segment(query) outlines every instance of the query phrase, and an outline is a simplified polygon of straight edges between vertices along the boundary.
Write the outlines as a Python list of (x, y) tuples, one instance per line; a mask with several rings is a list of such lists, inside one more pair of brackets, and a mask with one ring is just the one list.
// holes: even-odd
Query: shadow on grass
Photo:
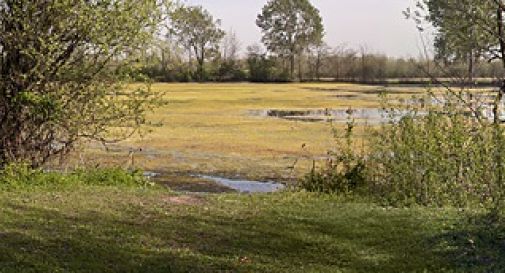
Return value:
[(494, 219), (490, 216), (484, 215), (485, 216), (472, 217), (465, 220), (460, 226), (462, 227), (433, 238), (432, 242), (436, 244), (438, 249), (438, 255), (445, 257), (458, 272), (493, 273), (498, 273), (505, 272), (505, 222)]
[[(185, 208), (145, 210), (136, 206), (122, 207), (112, 213), (89, 210), (71, 212), (9, 203), (5, 220), (0, 221), (0, 272), (385, 272), (442, 272), (436, 270), (448, 266), (447, 261), (454, 262), (447, 268), (462, 270), (456, 272), (477, 272), (465, 270), (480, 268), (487, 262), (496, 261), (503, 257), (503, 245), (493, 245), (494, 239), (485, 234), (476, 241), (477, 246), (483, 241), (487, 247), (484, 251), (490, 258), (483, 259), (470, 253), (465, 256), (460, 254), (467, 248), (453, 248), (448, 252), (437, 251), (433, 247), (450, 237), (455, 239), (447, 242), (459, 246), (467, 233), (432, 236), (432, 240), (426, 240), (434, 233), (425, 230), (426, 222), (409, 214), (392, 214), (375, 210), (340, 208), (333, 211), (325, 209), (322, 214), (314, 215), (306, 208), (296, 208), (292, 211), (266, 209), (256, 213), (246, 208), (239, 214), (229, 214), (217, 209)], [(476, 257), (472, 262), (465, 259)], [(443, 257), (455, 257), (448, 260)]]

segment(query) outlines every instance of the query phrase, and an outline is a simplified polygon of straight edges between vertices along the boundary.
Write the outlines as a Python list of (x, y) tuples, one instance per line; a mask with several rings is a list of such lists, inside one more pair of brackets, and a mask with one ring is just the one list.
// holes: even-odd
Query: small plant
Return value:
[(337, 150), (329, 151), (325, 166), (321, 169), (317, 169), (315, 161), (310, 172), (299, 182), (299, 187), (310, 192), (339, 193), (347, 194), (356, 191), (359, 187), (364, 185), (366, 180), (365, 171), (365, 159), (362, 154), (355, 153), (354, 146), (353, 131), (355, 127), (354, 121), (350, 116), (345, 133), (342, 137), (337, 130), (333, 127), (334, 138), (337, 144)]

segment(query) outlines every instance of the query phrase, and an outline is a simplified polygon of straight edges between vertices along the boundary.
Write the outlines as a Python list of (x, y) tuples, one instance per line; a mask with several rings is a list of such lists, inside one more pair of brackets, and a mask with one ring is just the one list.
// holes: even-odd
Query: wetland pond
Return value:
[(270, 181), (258, 181), (242, 179), (232, 179), (219, 176), (195, 174), (189, 175), (166, 174), (151, 172), (145, 172), (144, 175), (156, 182), (167, 186), (175, 191), (182, 192), (209, 193), (223, 193), (227, 192), (250, 193), (270, 193), (279, 191), (285, 189), (286, 185)]
[(220, 177), (216, 176), (200, 175), (201, 178), (212, 181), (221, 185), (232, 189), (238, 192), (243, 193), (269, 193), (278, 191), (284, 189), (285, 187), (283, 184), (271, 182), (266, 182), (247, 180), (237, 180)]
[(400, 110), (386, 111), (380, 108), (360, 108), (356, 109), (305, 109), (301, 110), (297, 109), (277, 109), (255, 110), (251, 110), (249, 113), (254, 116), (273, 118), (278, 118), (292, 121), (311, 122), (330, 122), (344, 123), (352, 119), (359, 123), (379, 124), (398, 121), (403, 117), (410, 115), (412, 112), (408, 110)]

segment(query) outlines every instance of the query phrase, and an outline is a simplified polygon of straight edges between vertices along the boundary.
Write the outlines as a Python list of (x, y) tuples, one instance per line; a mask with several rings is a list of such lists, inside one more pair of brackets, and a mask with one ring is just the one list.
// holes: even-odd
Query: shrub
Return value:
[(337, 193), (347, 194), (355, 191), (360, 187), (364, 186), (366, 178), (365, 173), (365, 159), (362, 153), (356, 153), (353, 149), (353, 135), (354, 121), (349, 121), (344, 135), (340, 136), (338, 131), (334, 129), (334, 138), (337, 144), (337, 149), (328, 152), (329, 157), (322, 168), (317, 170), (315, 160), (310, 172), (300, 181), (299, 186), (303, 189), (312, 192)]
[(398, 107), (384, 106), (385, 112), (390, 116), (390, 122), (379, 127), (369, 127), (366, 142), (365, 154), (352, 149), (352, 127), (348, 128), (346, 143), (336, 141), (336, 148), (340, 153), (332, 154), (327, 166), (318, 171), (314, 168), (300, 183), (301, 187), (310, 191), (346, 193), (360, 188), (390, 205), (401, 206), (416, 204), (428, 206), (450, 206), (464, 207), (477, 204), (487, 208), (495, 208), (499, 206), (504, 192), (503, 183), (505, 176), (505, 166), (504, 161), (505, 143), (504, 130), (499, 124), (495, 124), (484, 118), (478, 119), (480, 109), (472, 112), (458, 101), (458, 97), (447, 95), (443, 105), (427, 105), (423, 99), (421, 104), (398, 111)]
[[(497, 142), (503, 142), (501, 128), (479, 123), (476, 119), (468, 116), (456, 109), (452, 109), (448, 112), (431, 109), (424, 115), (415, 112), (412, 116), (403, 117), (398, 123), (392, 123), (375, 131), (371, 139), (368, 161), (368, 177), (370, 192), (395, 205), (415, 204), (441, 206), (447, 205), (466, 206), (474, 202), (478, 202), (486, 206), (492, 204), (499, 191), (496, 184), (497, 174), (504, 167), (496, 165), (495, 152), (498, 148)], [(499, 130), (498, 135), (494, 130)]]

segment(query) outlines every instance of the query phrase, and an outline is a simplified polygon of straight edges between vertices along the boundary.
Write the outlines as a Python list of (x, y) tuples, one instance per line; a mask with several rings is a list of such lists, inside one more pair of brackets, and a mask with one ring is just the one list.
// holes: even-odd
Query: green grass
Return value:
[[(13, 176), (7, 191), (0, 190), (0, 272), (228, 272), (232, 273), (277, 272), (385, 273), (436, 272), (505, 272), (505, 224), (488, 222), (482, 212), (424, 208), (392, 209), (384, 208), (368, 200), (350, 199), (332, 196), (289, 192), (267, 195), (212, 194), (201, 196), (177, 195), (161, 187), (140, 187), (137, 178), (119, 174), (98, 172), (78, 174), (65, 179), (66, 186), (54, 185), (62, 178), (56, 174), (20, 177)], [(147, 136), (116, 145), (106, 152), (97, 145), (89, 145), (83, 154), (77, 155), (61, 169), (82, 167), (86, 161), (93, 167), (98, 165), (131, 166), (162, 172), (167, 185), (185, 187), (189, 184), (199, 188), (209, 188), (209, 184), (186, 174), (206, 173), (257, 178), (290, 179), (307, 172), (313, 159), (322, 156), (334, 145), (330, 126), (325, 123), (305, 123), (249, 115), (249, 110), (268, 109), (346, 108), (378, 107), (380, 87), (328, 83), (275, 85), (243, 84), (156, 84), (153, 89), (165, 92), (170, 104), (149, 116), (152, 122), (164, 121)], [(390, 90), (395, 96), (406, 97), (424, 92), (421, 88), (405, 89), (398, 87)], [(129, 150), (138, 150), (134, 158), (128, 158)], [(295, 171), (289, 168), (299, 158)]]
[(291, 272), (445, 272), (492, 272), (498, 272), (504, 265), (504, 233), (501, 225), (491, 226), (485, 224), (468, 222), (467, 218), (476, 219), (482, 215), (476, 212), (460, 212), (450, 209), (411, 208), (407, 209), (388, 209), (363, 201), (301, 193), (282, 193), (270, 195), (238, 195), (178, 196), (165, 190), (110, 187), (87, 187), (64, 190), (13, 191), (0, 193), (0, 272)]

